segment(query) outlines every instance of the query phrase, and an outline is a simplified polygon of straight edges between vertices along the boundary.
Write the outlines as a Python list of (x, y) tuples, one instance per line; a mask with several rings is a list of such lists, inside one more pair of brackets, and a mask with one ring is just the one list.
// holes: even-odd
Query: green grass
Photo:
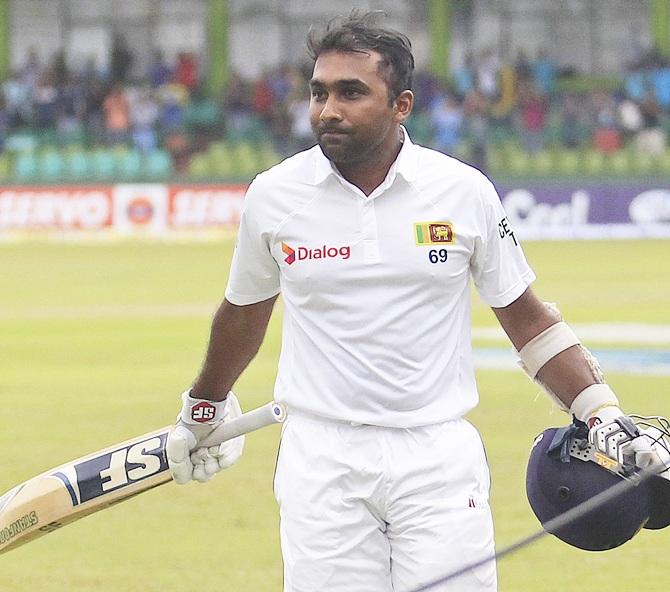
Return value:
[[(0, 395), (3, 407), (0, 435), (0, 493), (57, 464), (172, 422), (178, 407), (178, 396), (197, 372), (207, 341), (210, 317), (223, 293), (233, 238), (216, 243), (190, 244), (130, 243), (78, 245), (40, 242), (0, 245)], [(209, 484), (180, 487), (169, 484), (83, 520), (0, 557), (0, 589), (15, 592), (180, 592), (184, 590), (252, 592), (280, 591), (282, 578), (272, 480), (279, 429), (272, 427), (249, 436), (242, 461)], [(540, 297), (557, 302), (568, 321), (670, 323), (668, 242), (564, 242), (527, 244), (527, 256), (540, 277), (535, 288)], [(538, 529), (524, 496), (525, 463), (533, 437), (548, 425), (562, 425), (566, 421), (521, 373), (479, 372), (482, 405), (470, 415), (486, 442), (493, 476), (492, 500), (499, 548)], [(621, 548), (601, 555), (577, 551), (549, 537), (500, 562), (500, 591), (560, 590), (580, 586), (623, 590), (638, 583), (643, 573), (646, 592), (666, 590), (667, 573), (661, 558), (670, 552), (670, 531), (646, 532)], [(627, 410), (670, 415), (670, 378), (613, 374), (609, 378)], [(236, 387), (246, 409), (270, 400), (280, 338), (280, 306), (261, 352)], [(475, 299), (473, 318), (477, 326), (495, 324), (492, 314)]]

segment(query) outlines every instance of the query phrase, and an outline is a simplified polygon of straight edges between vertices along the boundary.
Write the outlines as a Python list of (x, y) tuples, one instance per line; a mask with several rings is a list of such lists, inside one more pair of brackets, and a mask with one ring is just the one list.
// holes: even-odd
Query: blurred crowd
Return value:
[[(308, 121), (308, 67), (280, 66), (250, 81), (240, 73), (232, 74), (222, 97), (206, 96), (199, 57), (185, 51), (169, 61), (155, 50), (148, 70), (137, 77), (133, 55), (121, 37), (115, 38), (106, 71), (99, 71), (92, 62), (78, 69), (71, 68), (62, 52), (44, 64), (32, 50), (21, 66), (2, 82), (0, 97), (0, 149), (11, 149), (7, 144), (13, 134), (28, 131), (75, 138), (85, 146), (126, 144), (146, 153), (161, 146), (172, 154), (179, 170), (187, 166), (189, 157), (216, 140), (245, 138), (272, 142), (282, 156), (312, 145), (312, 136)], [(654, 154), (665, 152), (670, 121), (670, 66), (654, 52), (646, 53), (620, 73), (620, 83), (598, 90), (565, 84), (566, 77), (545, 51), (531, 57), (520, 51), (515, 60), (501, 60), (492, 49), (475, 56), (469, 55), (446, 83), (423, 71), (415, 75), (416, 108), (408, 126), (415, 140), (485, 168), (488, 147), (513, 143), (532, 155), (549, 147), (590, 148), (609, 153), (625, 147)]]

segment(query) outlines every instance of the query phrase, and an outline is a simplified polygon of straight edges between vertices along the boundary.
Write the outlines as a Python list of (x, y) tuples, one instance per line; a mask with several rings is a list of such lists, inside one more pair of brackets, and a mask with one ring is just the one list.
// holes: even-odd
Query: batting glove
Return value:
[(661, 466), (661, 460), (653, 449), (651, 443), (648, 438), (642, 437), (638, 428), (630, 417), (626, 416), (620, 408), (615, 406), (606, 406), (596, 411), (586, 422), (589, 428), (589, 441), (595, 448), (600, 453), (623, 466), (633, 464), (642, 469), (653, 470), (657, 466)]
[(230, 391), (225, 401), (219, 402), (193, 398), (189, 391), (182, 394), (182, 408), (175, 425), (168, 437), (166, 449), (170, 470), (175, 483), (184, 484), (191, 480), (202, 482), (208, 481), (218, 472), (234, 464), (242, 454), (244, 443), (244, 436), (240, 436), (216, 446), (206, 448), (197, 445), (223, 422), (240, 416), (242, 412), (237, 397)]

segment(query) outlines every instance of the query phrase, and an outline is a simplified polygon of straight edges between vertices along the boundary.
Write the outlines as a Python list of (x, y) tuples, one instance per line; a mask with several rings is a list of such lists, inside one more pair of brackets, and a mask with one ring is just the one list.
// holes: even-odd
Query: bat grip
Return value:
[(226, 441), (263, 427), (277, 423), (282, 423), (286, 418), (287, 413), (283, 405), (275, 402), (272, 402), (245, 413), (238, 417), (222, 423), (214, 431), (198, 444), (199, 447), (208, 447), (218, 445)]

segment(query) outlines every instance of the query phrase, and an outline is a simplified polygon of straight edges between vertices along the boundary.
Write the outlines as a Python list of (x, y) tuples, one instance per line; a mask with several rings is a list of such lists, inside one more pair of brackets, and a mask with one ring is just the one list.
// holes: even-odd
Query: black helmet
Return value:
[[(626, 480), (631, 486), (619, 485), (618, 493), (582, 516), (547, 530), (568, 544), (585, 550), (600, 551), (618, 547), (633, 537), (643, 528), (658, 529), (670, 525), (670, 482), (667, 469), (662, 475), (645, 476), (641, 479), (636, 471), (619, 465), (606, 468), (597, 463), (593, 447), (588, 442), (588, 428), (581, 422), (562, 428), (548, 428), (534, 440), (527, 469), (526, 487), (528, 499), (535, 514), (543, 525), (549, 521)], [(635, 416), (643, 437), (649, 437), (656, 452), (661, 445), (667, 453), (659, 454), (665, 464), (669, 457), (667, 421), (661, 429), (639, 420), (644, 419)]]

